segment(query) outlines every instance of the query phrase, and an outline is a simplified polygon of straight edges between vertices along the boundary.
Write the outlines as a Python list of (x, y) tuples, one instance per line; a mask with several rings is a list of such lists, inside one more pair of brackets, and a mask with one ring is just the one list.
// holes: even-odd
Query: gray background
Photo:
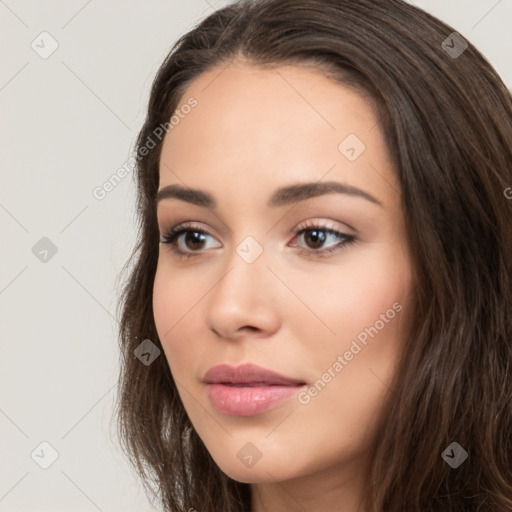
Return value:
[[(131, 173), (101, 201), (92, 193), (126, 162), (144, 117), (149, 88), (157, 68), (178, 36), (225, 1), (87, 0), (0, 0), (1, 45), (0, 92), (1, 187), (0, 196), (1, 247), (0, 254), (0, 511), (105, 511), (142, 512), (152, 510), (138, 481), (118, 450), (111, 421), (118, 368), (116, 304), (118, 291), (115, 280), (134, 243), (134, 187)], [(450, 24), (484, 53), (512, 89), (512, 0), (427, 0), (413, 2)], [(52, 462), (52, 449), (39, 443), (48, 442), (59, 455), (46, 470), (39, 466)], [(55, 44), (58, 49), (46, 58), (40, 57)]]

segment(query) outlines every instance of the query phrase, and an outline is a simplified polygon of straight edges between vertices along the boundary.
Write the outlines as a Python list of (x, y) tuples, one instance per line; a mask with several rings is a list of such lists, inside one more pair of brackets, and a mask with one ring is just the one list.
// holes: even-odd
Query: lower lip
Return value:
[(278, 405), (280, 401), (291, 397), (296, 394), (302, 386), (285, 386), (281, 385), (269, 386), (252, 386), (238, 387), (221, 384), (207, 384), (210, 400), (216, 409), (225, 414), (236, 416), (251, 416), (263, 413)]

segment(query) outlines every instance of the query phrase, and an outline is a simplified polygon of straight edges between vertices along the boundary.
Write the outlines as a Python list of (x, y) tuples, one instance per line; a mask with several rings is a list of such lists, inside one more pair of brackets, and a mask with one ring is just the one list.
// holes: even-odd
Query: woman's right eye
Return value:
[[(174, 228), (169, 232), (164, 234), (160, 243), (170, 245), (173, 252), (180, 258), (188, 258), (200, 254), (204, 248), (210, 248), (205, 246), (205, 240), (212, 235), (199, 228), (193, 226), (182, 224)], [(186, 250), (188, 246), (190, 250)]]

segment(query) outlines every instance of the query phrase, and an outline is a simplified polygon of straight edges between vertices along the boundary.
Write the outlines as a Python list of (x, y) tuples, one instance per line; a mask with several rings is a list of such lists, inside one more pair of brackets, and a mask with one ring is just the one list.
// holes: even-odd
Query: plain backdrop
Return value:
[[(115, 280), (135, 241), (134, 186), (131, 173), (100, 201), (92, 193), (127, 161), (144, 117), (150, 86), (156, 70), (174, 41), (206, 15), (228, 2), (209, 0), (51, 0), (0, 0), (0, 145), (0, 219), (1, 233), (0, 268), (0, 511), (25, 512), (65, 511), (142, 512), (154, 510), (117, 446), (111, 421), (118, 369), (116, 304), (118, 295)], [(512, 89), (512, 0), (427, 0), (413, 2), (445, 21), (482, 51)]]

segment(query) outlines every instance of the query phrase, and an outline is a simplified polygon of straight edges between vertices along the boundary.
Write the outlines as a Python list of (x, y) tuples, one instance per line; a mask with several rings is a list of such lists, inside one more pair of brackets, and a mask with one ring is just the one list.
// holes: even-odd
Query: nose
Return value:
[(254, 262), (248, 263), (233, 249), (233, 254), (226, 266), (225, 271), (210, 293), (206, 321), (210, 329), (220, 337), (231, 340), (236, 340), (249, 335), (257, 337), (267, 337), (279, 329), (279, 285), (283, 286), (267, 266), (267, 261), (264, 251)]

